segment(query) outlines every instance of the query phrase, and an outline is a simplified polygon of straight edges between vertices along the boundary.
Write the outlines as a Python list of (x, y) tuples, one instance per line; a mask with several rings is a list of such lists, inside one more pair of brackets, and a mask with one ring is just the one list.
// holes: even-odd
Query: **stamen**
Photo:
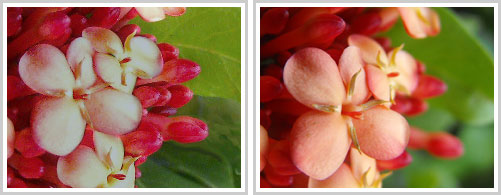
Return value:
[(350, 101), (351, 101), (352, 95), (353, 95), (355, 86), (356, 80), (362, 69), (360, 68), (352, 77), (349, 82), (348, 85), (347, 100)]
[(431, 25), (430, 21), (425, 17), (420, 8), (417, 8), (416, 13), (418, 17), (421, 21), (427, 25)]
[(115, 168), (113, 162), (111, 158), (111, 155), (112, 147), (110, 147), (106, 155), (105, 163), (108, 167), (109, 168), (114, 171), (115, 171)]
[(124, 44), (125, 50), (125, 51), (129, 51), (131, 50), (130, 46), (130, 42), (133, 37), (135, 36), (136, 32), (136, 30), (134, 30), (134, 32), (127, 36), (127, 37)]
[(382, 100), (371, 100), (366, 103), (361, 105), (363, 111), (367, 110), (375, 106), (384, 104), (388, 103), (388, 101)]
[(342, 115), (348, 116), (355, 119), (362, 119), (362, 112), (360, 111), (342, 111)]
[(369, 186), (368, 181), (368, 174), (371, 169), (371, 167), (368, 167), (368, 168), (363, 174), (361, 178), (363, 187), (366, 188), (370, 187)]
[(341, 112), (341, 106), (326, 105), (322, 105), (314, 104), (311, 106), (318, 110), (326, 112)]
[(73, 99), (78, 100), (87, 100), (88, 94), (80, 94), (74, 93), (73, 95)]
[(118, 63), (123, 64), (130, 62), (132, 60), (130, 59), (132, 58), (128, 57), (126, 58), (125, 58)]
[(383, 69), (386, 65), (386, 64), (382, 62), (381, 57), (382, 53), (381, 55), (381, 51), (378, 51), (377, 56), (377, 66), (381, 69)]
[(362, 154), (359, 143), (357, 136), (356, 131), (355, 129), (351, 118), (347, 118), (347, 124), (350, 136), (352, 140), (354, 145), (360, 154)]
[(403, 49), (404, 45), (405, 44), (401, 44), (400, 46), (394, 49), (393, 50), (392, 52), (391, 61), (390, 65), (392, 66), (396, 66), (396, 61), (395, 63), (396, 55), (399, 51)]
[(395, 87), (394, 85), (390, 85), (390, 100), (391, 104), (396, 104), (395, 99), (396, 92)]
[(392, 78), (395, 77), (399, 76), (399, 72), (390, 72), (392, 73), (388, 73), (387, 76), (388, 77)]
[(125, 86), (127, 85), (126, 80), (126, 78), (127, 76), (125, 71), (122, 71), (121, 78), (121, 83), (124, 87)]
[(82, 100), (78, 100), (77, 103), (80, 109), (81, 114), (84, 119), (85, 120), (88, 125), (89, 123), (90, 128), (93, 129), (94, 129), (93, 125), (90, 119), (90, 113), (89, 115), (88, 111), (85, 106), (83, 101)]
[(111, 174), (108, 176), (108, 180), (110, 180), (112, 178), (119, 179), (117, 180), (122, 180), (126, 179), (126, 175), (122, 174)]
[(392, 171), (388, 171), (390, 172), (383, 173), (372, 183), (371, 187), (373, 188), (377, 188), (379, 186), (383, 179), (384, 179), (392, 174)]

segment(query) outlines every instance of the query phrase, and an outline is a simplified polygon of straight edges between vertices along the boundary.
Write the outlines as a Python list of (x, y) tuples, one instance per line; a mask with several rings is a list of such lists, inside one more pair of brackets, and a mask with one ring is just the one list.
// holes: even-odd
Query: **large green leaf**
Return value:
[(193, 90), (195, 94), (205, 96), (231, 98), (240, 102), (241, 88), (241, 17), (240, 8), (235, 8), (227, 7), (223, 8), (211, 7), (207, 8), (189, 7), (184, 15), (177, 17), (169, 17), (159, 22), (149, 23), (143, 21), (138, 17), (131, 22), (140, 25), (142, 33), (152, 34), (157, 37), (158, 42), (166, 42), (180, 48), (180, 57), (192, 60), (196, 62), (200, 65), (202, 70), (199, 76), (184, 84)]
[(209, 136), (203, 141), (197, 143), (185, 144), (181, 144), (170, 141), (165, 142), (161, 150), (149, 157), (147, 161), (139, 167), (142, 172), (142, 177), (137, 180), (136, 184), (140, 187), (166, 187), (171, 188), (182, 187), (186, 188), (199, 187), (205, 188), (208, 187), (231, 188), (240, 187), (241, 182), (241, 136), (240, 103), (230, 99), (195, 96), (190, 103), (183, 107), (178, 111), (177, 115), (186, 115), (196, 117), (206, 122), (209, 127)]
[(449, 87), (448, 91), (442, 96), (429, 101), (432, 107), (438, 107), (450, 111), (455, 117), (463, 122), (474, 124), (487, 124), (493, 121), (494, 77), (494, 66), (493, 61), (489, 54), (476, 39), (473, 35), (471, 35), (453, 13), (447, 8), (436, 8), (437, 13), (439, 14), (442, 25), (442, 30), (438, 36), (424, 39), (413, 39), (408, 36), (401, 22), (398, 22), (391, 31), (384, 35), (392, 39), (394, 45), (399, 45), (405, 43), (404, 49), (410, 52), (413, 56), (427, 65), (427, 73), (438, 77), (446, 82)]

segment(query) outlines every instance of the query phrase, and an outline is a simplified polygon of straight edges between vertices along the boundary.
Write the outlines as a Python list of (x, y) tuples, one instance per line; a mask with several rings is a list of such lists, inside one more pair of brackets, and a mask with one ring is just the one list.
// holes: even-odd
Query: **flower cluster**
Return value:
[(179, 59), (179, 50), (168, 43), (158, 43), (153, 35), (140, 33), (140, 26), (127, 23), (139, 14), (146, 21), (152, 22), (164, 19), (165, 15), (180, 16), (185, 12), (186, 8), (120, 8), (114, 7), (90, 8), (8, 8), (8, 130), (8, 180), (7, 187), (134, 187), (135, 178), (142, 176), (138, 166), (146, 161), (147, 157), (160, 149), (164, 141), (172, 140), (183, 143), (199, 142), (208, 136), (208, 126), (202, 121), (193, 117), (183, 116), (170, 117), (181, 107), (188, 103), (193, 96), (193, 91), (180, 84), (197, 77), (201, 70), (199, 65), (187, 59)]
[(448, 87), (441, 81), (424, 73), (424, 65), (403, 49), (404, 45), (392, 48), (390, 38), (374, 36), (378, 33), (390, 29), (400, 17), (409, 35), (418, 39), (437, 35), (440, 30), (440, 22), (437, 14), (430, 8), (349, 8), (313, 7), (309, 8), (263, 8), (264, 13), (261, 17), (261, 97), (261, 187), (382, 187), (382, 180), (391, 173), (382, 171), (399, 169), (409, 164), (413, 160), (405, 149), (413, 143), (416, 149), (427, 149), (433, 154), (440, 157), (454, 158), (462, 155), (462, 143), (451, 135), (443, 136), (428, 135), (418, 141), (416, 130), (412, 130), (403, 115), (412, 116), (426, 111), (427, 107), (425, 99), (443, 94)]

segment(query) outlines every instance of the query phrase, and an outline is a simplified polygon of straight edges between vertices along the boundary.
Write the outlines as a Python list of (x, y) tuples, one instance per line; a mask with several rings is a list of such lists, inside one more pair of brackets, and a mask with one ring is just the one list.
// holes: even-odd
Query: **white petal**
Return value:
[(45, 44), (40, 44), (29, 49), (21, 58), (19, 62), (19, 73), (22, 79), (29, 87), (38, 92), (47, 95), (53, 94), (55, 92), (63, 92), (72, 91), (75, 84), (75, 80), (65, 57), (63, 53), (57, 48), (51, 45)]
[(130, 132), (136, 128), (140, 121), (142, 113), (142, 108), (138, 99), (133, 95), (113, 89), (107, 88), (95, 93), (91, 94), (85, 102), (85, 104), (90, 116), (92, 124), (96, 130), (107, 134), (116, 135), (121, 135)]
[(131, 51), (127, 53), (128, 57), (132, 60), (126, 64), (129, 66), (131, 66), (146, 73), (146, 75), (137, 75), (141, 78), (146, 79), (150, 79), (160, 74), (162, 70), (163, 66), (163, 60), (160, 51), (158, 47), (154, 42), (147, 38), (139, 36), (130, 39), (130, 47)]
[(71, 98), (66, 97), (58, 98), (45, 96), (34, 106), (32, 113), (31, 124), (34, 139), (40, 147), (53, 154), (61, 156), (66, 155), (75, 149), (82, 140), (86, 123), (82, 117), (80, 110), (76, 102)]
[(165, 18), (165, 14), (163, 9), (160, 7), (135, 7), (136, 10), (143, 20), (147, 21), (148, 22), (154, 22), (162, 20)]
[(124, 148), (121, 140), (119, 137), (105, 134), (97, 131), (93, 131), (93, 139), (96, 152), (97, 155), (102, 162), (108, 163), (112, 171), (117, 171), (121, 169), (124, 156)]
[(130, 73), (126, 73), (125, 85), (123, 85), (122, 80), (122, 75), (124, 70), (122, 69), (118, 60), (114, 57), (110, 55), (101, 53), (97, 53), (94, 57), (94, 60), (96, 72), (102, 80), (103, 80), (114, 88), (128, 93), (132, 92), (137, 78), (134, 74)]
[(77, 79), (77, 86), (84, 89), (89, 87), (93, 85), (96, 80), (96, 76), (93, 69), (93, 63), (92, 58), (94, 51), (90, 42), (86, 38), (80, 37), (71, 42), (66, 53), (66, 57), (71, 68)]
[(107, 177), (110, 172), (97, 156), (92, 149), (86, 146), (81, 145), (74, 151), (68, 155), (63, 157), (60, 157), (57, 164), (57, 170), (58, 178), (65, 184), (75, 188), (94, 188), (103, 185), (107, 183)]
[[(117, 173), (121, 174), (125, 174), (126, 176), (127, 177), (123, 180), (119, 180), (112, 178), (107, 187), (112, 188), (134, 188), (135, 180), (135, 166), (133, 162), (127, 170), (127, 173), (125, 173), (125, 170), (121, 170), (121, 171)], [(124, 164), (133, 157), (128, 156), (123, 159), (123, 164)]]
[(82, 36), (90, 41), (93, 47), (97, 52), (104, 53), (108, 53), (120, 58), (123, 53), (123, 46), (121, 41), (119, 37), (112, 31), (108, 29), (100, 27), (89, 27), (85, 29), (84, 29), (82, 33)]
[(9, 118), (7, 121), (7, 158), (8, 158), (13, 155), (14, 149), (15, 137), (15, 133), (14, 126), (11, 120)]

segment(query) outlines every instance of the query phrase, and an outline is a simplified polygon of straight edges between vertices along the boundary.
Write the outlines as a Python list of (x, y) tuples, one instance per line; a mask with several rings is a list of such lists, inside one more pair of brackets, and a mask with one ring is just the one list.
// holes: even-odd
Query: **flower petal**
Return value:
[(138, 99), (133, 95), (116, 90), (108, 88), (95, 93), (91, 94), (85, 102), (85, 107), (87, 108), (93, 127), (100, 132), (113, 135), (121, 135), (130, 132), (136, 128), (140, 121), (142, 113), (142, 108)]
[(169, 16), (179, 16), (183, 15), (186, 11), (186, 7), (163, 7), (164, 13)]
[(359, 181), (363, 181), (364, 174), (368, 185), (370, 185), (374, 182), (376, 175), (377, 169), (376, 165), (376, 161), (375, 159), (370, 157), (363, 153), (358, 152), (358, 150), (354, 148), (351, 148), (350, 153), (350, 159), (351, 167), (354, 177)]
[(390, 87), (387, 75), (380, 69), (372, 65), (368, 65), (366, 66), (365, 67), (365, 71), (367, 75), (367, 84), (374, 97), (377, 99), (386, 101), (390, 101)]
[(122, 162), (124, 158), (124, 147), (120, 138), (115, 136), (109, 135), (95, 131), (93, 133), (93, 139), (96, 153), (100, 160), (108, 165), (112, 171), (116, 171), (120, 170), (122, 166)]
[[(362, 54), (362, 58), (366, 63), (371, 64), (377, 65), (379, 61), (383, 64), (382, 65), (388, 64), (388, 60), (384, 48), (376, 41), (369, 37), (362, 35), (355, 34), (348, 37), (348, 44), (351, 46), (355, 46), (359, 48)], [(378, 59), (378, 54), (379, 56), (379, 60)]]
[(77, 81), (77, 87), (84, 89), (89, 87), (93, 85), (96, 81), (96, 76), (94, 72), (93, 65), (92, 57), (94, 53), (91, 43), (87, 39), (80, 37), (71, 42), (67, 50), (66, 55), (67, 60), (74, 74)]
[(66, 97), (58, 98), (45, 96), (35, 104), (32, 112), (31, 125), (33, 132), (33, 137), (39, 146), (49, 152), (56, 155), (62, 156), (66, 155), (75, 149), (82, 140), (86, 123), (82, 117), (80, 110), (76, 102), (71, 98)]
[(299, 117), (294, 124), (290, 136), (291, 147), (290, 151), (293, 162), (302, 172), (314, 179), (322, 180), (334, 173), (343, 162), (349, 150), (351, 142), (349, 137), (346, 123), (340, 113), (328, 113), (317, 111), (310, 111)]
[(125, 84), (124, 86), (122, 82), (123, 70), (119, 62), (116, 58), (110, 55), (102, 53), (97, 53), (94, 57), (95, 68), (97, 73), (101, 79), (110, 85), (114, 88), (122, 91), (128, 93), (132, 93), (135, 83), (137, 77), (131, 73), (126, 73)]
[[(395, 60), (396, 70), (398, 71), (399, 75), (393, 79), (404, 89), (400, 89), (400, 91), (409, 95), (417, 87), (418, 81), (418, 72), (417, 61), (408, 52), (400, 50), (395, 55), (394, 62)], [(396, 50), (392, 50), (392, 51), (388, 53), (388, 56), (393, 56), (395, 51)]]
[(50, 95), (56, 93), (72, 91), (75, 84), (75, 80), (64, 54), (57, 48), (51, 45), (45, 44), (39, 44), (29, 49), (21, 58), (19, 62), (19, 73), (22, 79), (29, 87), (37, 92), (47, 95)]
[(9, 158), (14, 152), (15, 134), (14, 126), (12, 122), (8, 117), (7, 124), (7, 158)]
[(88, 27), (82, 31), (82, 37), (83, 37), (90, 41), (94, 49), (95, 50), (100, 53), (106, 53), (111, 54), (120, 59), (121, 59), (124, 52), (122, 43), (119, 37), (112, 31), (108, 29), (100, 27)]
[(355, 178), (349, 166), (345, 163), (343, 163), (337, 170), (337, 171), (326, 179), (324, 180), (317, 180), (313, 178), (310, 177), (308, 185), (309, 188), (358, 188), (361, 186)]
[(92, 149), (86, 146), (82, 145), (78, 147), (73, 152), (66, 156), (60, 157), (57, 163), (57, 173), (59, 180), (66, 185), (76, 188), (94, 188), (102, 185), (107, 183), (107, 177), (110, 172), (97, 156)]
[(366, 77), (364, 69), (364, 64), (361, 57), (361, 53), (358, 47), (350, 46), (343, 50), (343, 52), (340, 58), (339, 63), (339, 68), (341, 77), (346, 87), (348, 87), (348, 85), (351, 81), (352, 77), (359, 71), (361, 71), (357, 77), (352, 96), (350, 101), (344, 103), (350, 103), (354, 105), (358, 105), (361, 104), (368, 99), (368, 96), (370, 96), (369, 90), (367, 86)]
[(400, 7), (398, 9), (402, 19), (405, 28), (407, 32), (411, 37), (419, 39), (421, 38), (425, 38), (428, 36), (434, 36), (440, 32), (440, 23), (438, 15), (434, 11), (429, 8), (417, 7)]
[(284, 82), (289, 92), (293, 95), (296, 100), (309, 107), (315, 108), (314, 105), (337, 106), (342, 104), (346, 94), (345, 89), (336, 62), (323, 50), (316, 48), (305, 48), (292, 55), (287, 62), (284, 69)]
[(408, 143), (410, 131), (409, 126), (405, 118), (398, 113), (383, 106), (376, 106), (368, 110), (362, 112), (363, 119), (354, 119), (353, 121), (360, 145), (362, 151), (369, 156), (378, 160), (389, 160), (398, 157), (404, 150)]
[(130, 41), (130, 46), (131, 50), (127, 54), (131, 61), (126, 64), (147, 74), (143, 75), (136, 75), (143, 79), (150, 79), (159, 75), (163, 68), (163, 60), (160, 51), (158, 47), (154, 42), (147, 38), (139, 36), (135, 36)]
[[(112, 178), (107, 187), (112, 188), (134, 188), (135, 180), (135, 166), (133, 162), (126, 170), (124, 169), (118, 172), (119, 174), (123, 174), (126, 175), (125, 179), (123, 180), (118, 180), (114, 178)], [(133, 157), (128, 156), (123, 159), (123, 164), (125, 165), (127, 161), (128, 161)]]
[(163, 8), (159, 7), (135, 7), (136, 10), (143, 20), (147, 21), (148, 22), (154, 22), (162, 20), (165, 18), (165, 14)]

